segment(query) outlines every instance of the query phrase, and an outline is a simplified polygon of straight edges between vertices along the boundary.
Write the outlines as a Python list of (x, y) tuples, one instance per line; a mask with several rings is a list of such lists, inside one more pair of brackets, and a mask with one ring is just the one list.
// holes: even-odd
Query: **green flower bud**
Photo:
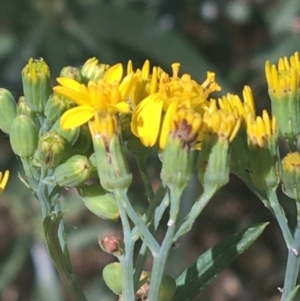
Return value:
[(84, 202), (86, 207), (93, 213), (103, 219), (110, 220), (117, 220), (119, 217), (119, 210), (115, 200), (114, 195), (106, 191), (99, 185), (88, 185), (81, 187), (79, 192)]
[(54, 176), (55, 181), (59, 186), (68, 187), (75, 187), (82, 184), (89, 179), (92, 167), (90, 162), (88, 158), (84, 156), (80, 155), (75, 155), (62, 164), (55, 168), (54, 172)]
[(11, 146), (15, 154), (23, 158), (33, 156), (37, 146), (38, 140), (38, 130), (33, 120), (29, 117), (25, 115), (18, 115), (14, 120), (11, 126), (10, 131), (10, 140)]
[(54, 122), (58, 120), (64, 112), (73, 107), (76, 105), (73, 101), (61, 95), (62, 94), (53, 93), (48, 99), (46, 104), (44, 113), (47, 118), (51, 121)]
[(72, 79), (80, 83), (82, 82), (82, 78), (81, 71), (77, 68), (71, 66), (67, 66), (63, 68), (60, 73), (60, 77), (64, 77)]
[(98, 174), (100, 179), (101, 185), (108, 191), (112, 191), (115, 189), (125, 189), (129, 187), (132, 180), (132, 176), (129, 170), (125, 154), (124, 153), (124, 147), (122, 142), (119, 136), (114, 134), (108, 142), (104, 141), (103, 137), (99, 134), (98, 136), (93, 134), (93, 142), (96, 158)]
[(26, 103), (25, 97), (23, 96), (21, 96), (18, 101), (17, 108), (17, 115), (26, 115), (30, 117), (30, 118), (34, 120), (35, 116), (35, 115), (29, 108)]
[(82, 77), (83, 75), (83, 80), (84, 82), (88, 82), (89, 80), (93, 80), (95, 81), (99, 79), (104, 77), (105, 74), (107, 69), (109, 69), (109, 65), (105, 64), (99, 64), (98, 60), (94, 57), (89, 59), (84, 63), (84, 64), (81, 69)]
[(199, 156), (198, 165), (198, 177), (200, 181), (203, 186), (211, 187), (215, 187), (219, 188), (228, 183), (229, 179), (230, 167), (230, 153), (229, 148), (230, 144), (228, 140), (224, 139), (220, 139), (215, 135), (211, 135), (208, 139), (204, 140)]
[(164, 274), (160, 288), (159, 296), (158, 301), (170, 301), (173, 297), (176, 291), (176, 282), (171, 276), (165, 275)]
[(122, 268), (120, 263), (119, 262), (115, 262), (109, 264), (105, 266), (102, 272), (103, 278), (106, 284), (110, 289), (112, 291), (119, 296), (122, 292)]
[(10, 91), (6, 90), (7, 89), (0, 88), (0, 128), (4, 133), (9, 134), (9, 131), (12, 123), (16, 116), (16, 105), (15, 100), (13, 96)]
[[(174, 137), (169, 136), (168, 142), (167, 142), (162, 154), (162, 165), (161, 178), (164, 184), (169, 187), (173, 185), (184, 188), (187, 184), (190, 178), (195, 170), (195, 165), (198, 152), (195, 149), (188, 147), (182, 145), (182, 141), (179, 137)], [(173, 163), (176, 162), (176, 164)]]
[(51, 93), (50, 71), (49, 68), (43, 59), (37, 60), (31, 58), (26, 66), (22, 69), (22, 76), (23, 88), (26, 101), (29, 108), (34, 112), (43, 113), (45, 105)]
[(49, 132), (41, 136), (38, 143), (38, 148), (35, 156), (39, 164), (44, 168), (54, 168), (60, 164), (64, 158), (65, 143), (63, 138), (55, 132)]
[(50, 131), (53, 132), (55, 132), (65, 140), (70, 146), (75, 144), (79, 136), (80, 130), (77, 126), (77, 128), (67, 129), (62, 129), (60, 123), (60, 119), (58, 119), (54, 124)]

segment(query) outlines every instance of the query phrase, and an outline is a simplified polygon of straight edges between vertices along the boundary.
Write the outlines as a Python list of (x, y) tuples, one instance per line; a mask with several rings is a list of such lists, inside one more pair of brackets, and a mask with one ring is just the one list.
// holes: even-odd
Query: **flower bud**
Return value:
[(26, 101), (29, 108), (34, 112), (43, 113), (45, 105), (51, 93), (50, 71), (49, 68), (43, 59), (37, 60), (31, 58), (26, 66), (22, 69), (22, 76), (23, 88)]
[(172, 277), (168, 275), (164, 275), (161, 283), (158, 301), (170, 301), (173, 297), (176, 291), (176, 281)]
[(120, 136), (118, 134), (114, 133), (107, 139), (97, 131), (97, 126), (95, 122), (94, 123), (90, 122), (89, 125), (92, 136), (95, 153), (98, 173), (100, 180), (101, 185), (108, 191), (112, 191), (115, 189), (127, 189), (130, 185), (132, 180), (132, 176), (129, 170), (128, 166), (127, 159), (124, 153), (124, 146)]
[(9, 131), (12, 123), (16, 116), (16, 104), (13, 96), (10, 91), (6, 90), (7, 89), (0, 88), (0, 128), (4, 133), (9, 134)]
[(71, 108), (75, 106), (75, 103), (71, 100), (61, 95), (62, 94), (53, 93), (48, 99), (46, 104), (45, 106), (45, 110), (44, 114), (50, 121), (54, 122), (58, 120), (64, 112)]
[(64, 158), (65, 143), (63, 138), (55, 132), (48, 132), (41, 136), (38, 143), (38, 148), (35, 156), (40, 165), (44, 168), (54, 168), (60, 164)]
[(65, 66), (61, 71), (59, 76), (62, 77), (69, 78), (81, 83), (82, 81), (82, 76), (81, 71), (77, 68), (70, 66)]
[[(173, 185), (184, 188), (187, 184), (190, 178), (195, 170), (195, 165), (198, 152), (194, 149), (182, 145), (182, 140), (177, 137), (174, 138), (170, 136), (163, 151), (162, 156), (162, 165), (161, 178), (164, 184), (170, 187)], [(176, 162), (176, 164), (173, 163)]]
[(86, 207), (93, 213), (99, 217), (103, 219), (110, 220), (117, 220), (119, 217), (119, 210), (115, 200), (114, 195), (106, 191), (99, 185), (87, 185), (80, 188), (80, 195), (81, 195)]
[(89, 179), (92, 167), (90, 162), (88, 158), (84, 156), (80, 155), (75, 155), (62, 164), (56, 167), (54, 171), (54, 178), (56, 182), (59, 186), (68, 187), (75, 187), (82, 184)]
[(26, 115), (30, 117), (30, 118), (34, 120), (35, 116), (35, 115), (29, 108), (26, 103), (25, 97), (23, 96), (21, 96), (18, 101), (17, 108), (17, 115)]
[(62, 129), (60, 123), (60, 119), (58, 119), (54, 124), (50, 131), (53, 132), (55, 132), (65, 140), (69, 145), (70, 146), (74, 145), (77, 140), (79, 136), (80, 130), (77, 126), (77, 128), (66, 129)]
[(122, 268), (120, 263), (119, 262), (115, 262), (109, 264), (105, 266), (102, 272), (103, 278), (106, 284), (109, 288), (112, 291), (119, 296), (122, 292)]
[(109, 254), (112, 254), (116, 256), (120, 256), (120, 255), (124, 254), (124, 244), (122, 240), (118, 237), (111, 235), (110, 236), (106, 236), (106, 237), (102, 239), (99, 236), (98, 244), (99, 242), (99, 245), (103, 251)]
[(14, 120), (11, 126), (10, 131), (10, 142), (12, 149), (14, 153), (23, 158), (27, 157), (31, 157), (34, 153), (36, 149), (38, 141), (38, 130), (33, 120), (29, 117), (25, 115), (18, 115)]
[(101, 78), (103, 78), (105, 74), (107, 69), (109, 69), (109, 65), (105, 64), (99, 64), (98, 60), (94, 57), (89, 59), (84, 63), (84, 64), (81, 69), (81, 72), (83, 77), (83, 81), (86, 82), (90, 81), (91, 80), (96, 81)]

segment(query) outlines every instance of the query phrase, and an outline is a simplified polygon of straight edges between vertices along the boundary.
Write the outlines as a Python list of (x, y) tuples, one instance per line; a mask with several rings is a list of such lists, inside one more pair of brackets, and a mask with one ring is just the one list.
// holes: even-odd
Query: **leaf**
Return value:
[(296, 297), (300, 287), (298, 284), (288, 295), (286, 301), (292, 301), (296, 300), (295, 297)]
[(177, 286), (176, 293), (172, 301), (181, 301), (190, 300), (195, 296), (223, 270), (239, 255), (243, 253), (261, 234), (267, 225), (269, 223), (263, 223), (251, 227), (245, 230), (239, 232), (231, 236), (208, 250), (199, 257), (197, 261), (183, 272), (176, 280)]

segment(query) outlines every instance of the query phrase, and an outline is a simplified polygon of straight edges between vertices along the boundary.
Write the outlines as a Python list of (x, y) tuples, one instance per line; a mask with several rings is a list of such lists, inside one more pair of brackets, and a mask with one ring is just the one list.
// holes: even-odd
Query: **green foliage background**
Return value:
[[(145, 59), (150, 59), (152, 65), (159, 65), (169, 71), (171, 62), (180, 61), (182, 72), (187, 72), (200, 81), (205, 79), (206, 71), (215, 71), (224, 93), (230, 92), (240, 94), (244, 84), (250, 85), (254, 93), (258, 111), (269, 107), (264, 71), (265, 60), (277, 61), (280, 56), (292, 54), (300, 48), (300, 2), (296, 0), (225, 1), (219, 0), (66, 0), (0, 0), (0, 86), (10, 89), (18, 99), (22, 92), (20, 72), (30, 57), (43, 57), (51, 68), (53, 83), (61, 68), (66, 65), (79, 66), (89, 57), (95, 56), (102, 62), (109, 63), (133, 61), (135, 68), (140, 67)], [(286, 253), (279, 229), (269, 213), (238, 179), (232, 178), (231, 182), (213, 199), (190, 234), (179, 242), (179, 246), (170, 258), (169, 273), (176, 276), (205, 250), (241, 227), (257, 222), (272, 220), (271, 225), (259, 240), (199, 296), (196, 300), (230, 301), (239, 300), (279, 300), (279, 294), (276, 288), (282, 284)], [(0, 199), (0, 299), (5, 301), (24, 300), (55, 301), (67, 299), (59, 284), (42, 244), (42, 228), (38, 204), (17, 178), (19, 162), (11, 151), (7, 135), (0, 134), (0, 170), (10, 169), (12, 176), (8, 188)], [(108, 291), (100, 293), (105, 288), (100, 271), (112, 258), (102, 252), (97, 245), (98, 236), (120, 232), (119, 225), (100, 221), (84, 208), (83, 204), (73, 191), (67, 191), (64, 206), (73, 261), (82, 284), (88, 293), (89, 300), (113, 300)], [(183, 213), (188, 210), (200, 186), (194, 179), (183, 200)], [(144, 197), (139, 190), (140, 180), (135, 178), (131, 191), (132, 199), (143, 200), (136, 203), (137, 210), (143, 210)], [(153, 186), (157, 185), (159, 163), (154, 159), (148, 167), (153, 179)], [(292, 219), (294, 208), (290, 202), (284, 199), (283, 204), (291, 213)], [(132, 171), (136, 171), (136, 164), (131, 160)]]

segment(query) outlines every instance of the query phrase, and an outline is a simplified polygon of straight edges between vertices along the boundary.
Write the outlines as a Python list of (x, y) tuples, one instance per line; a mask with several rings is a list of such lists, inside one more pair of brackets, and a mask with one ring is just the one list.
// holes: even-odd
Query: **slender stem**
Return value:
[[(50, 254), (64, 285), (71, 296), (72, 300), (79, 301), (83, 301), (87, 300), (82, 290), (74, 273), (72, 265), (70, 258), (69, 253), (64, 227), (63, 221), (59, 219), (59, 223), (56, 227), (52, 226), (53, 230), (48, 235), (46, 241)], [(57, 212), (61, 212), (60, 207), (57, 201), (57, 195), (53, 196), (53, 198), (50, 197), (53, 187), (46, 186), (43, 182), (44, 177), (46, 177), (47, 173), (46, 171), (42, 171), (36, 194), (41, 206), (42, 214), (44, 222), (50, 216), (52, 211), (56, 206)], [(49, 223), (56, 223), (56, 221), (49, 220)]]
[(287, 298), (290, 292), (295, 288), (298, 276), (299, 275), (300, 259), (299, 255), (300, 251), (300, 205), (297, 201), (296, 203), (297, 207), (297, 226), (295, 231), (294, 240), (293, 245), (292, 243), (292, 248), (288, 250), (288, 257), (286, 270), (284, 284), (283, 293), (280, 301), (284, 301), (288, 299)]
[(195, 203), (188, 214), (177, 228), (173, 240), (173, 242), (177, 241), (179, 237), (186, 233), (187, 232), (191, 229), (194, 222), (199, 215), (211, 199), (217, 190), (217, 184), (213, 187), (205, 188), (203, 192), (196, 201)]
[(63, 214), (60, 212), (53, 212), (48, 215), (44, 220), (44, 231), (46, 239), (48, 249), (51, 256), (55, 265), (59, 275), (63, 283), (71, 297), (75, 301), (86, 301), (85, 296), (80, 286), (76, 277), (68, 260), (65, 256), (61, 247), (59, 239), (57, 234), (62, 218)]
[(120, 199), (116, 198), (119, 209), (123, 230), (124, 234), (124, 238), (125, 254), (119, 257), (120, 262), (122, 267), (122, 294), (125, 301), (133, 301), (135, 298), (135, 294), (133, 276), (133, 259), (134, 247), (135, 241), (133, 240), (130, 226), (127, 215), (125, 211), (122, 203)]
[(159, 297), (160, 288), (166, 263), (171, 247), (173, 243), (173, 237), (175, 233), (177, 219), (179, 211), (181, 194), (182, 194), (182, 189), (175, 187), (170, 187), (170, 198), (171, 202), (170, 207), (170, 215), (168, 223), (168, 228), (161, 247), (159, 254), (153, 254), (153, 260), (152, 273), (150, 283), (150, 288), (148, 298), (149, 301), (157, 301)]
[(293, 249), (292, 245), (293, 243), (293, 237), (289, 228), (287, 219), (286, 218), (285, 214), (279, 202), (277, 197), (276, 190), (272, 188), (267, 191), (267, 193), (269, 200), (270, 205), (273, 210), (275, 216), (277, 220), (283, 235), (286, 245), (288, 249)]
[[(151, 201), (149, 206), (143, 217), (142, 217), (145, 223), (151, 222), (149, 226), (150, 233), (154, 233), (160, 221), (155, 218), (153, 219), (153, 215), (154, 211), (158, 209), (165, 202), (164, 200), (162, 201), (163, 197), (167, 197), (166, 190), (162, 185), (160, 187)], [(149, 250), (146, 243), (143, 241), (137, 258), (135, 267), (134, 278), (135, 288), (137, 288), (143, 268), (147, 259), (148, 254)], [(137, 227), (135, 227), (133, 231), (134, 232), (138, 231)], [(163, 216), (161, 215), (160, 219)], [(156, 218), (156, 213), (155, 216)]]
[(114, 190), (114, 192), (115, 197), (116, 197), (125, 210), (127, 214), (134, 224), (139, 230), (142, 236), (144, 241), (145, 241), (152, 253), (154, 255), (159, 253), (160, 247), (153, 235), (152, 235), (150, 231), (144, 223), (141, 217), (136, 213), (131, 204), (129, 200), (125, 191), (123, 190), (118, 189)]

